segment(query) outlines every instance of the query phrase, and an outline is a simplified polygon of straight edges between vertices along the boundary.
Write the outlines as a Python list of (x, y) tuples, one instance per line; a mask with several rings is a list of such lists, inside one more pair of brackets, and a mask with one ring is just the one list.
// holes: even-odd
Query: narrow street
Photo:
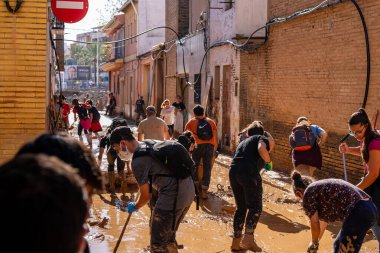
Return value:
[[(179, 252), (202, 252), (206, 253), (221, 252), (230, 252), (230, 246), (232, 231), (233, 207), (234, 201), (232, 193), (229, 187), (228, 174), (228, 168), (231, 158), (227, 156), (220, 155), (213, 168), (211, 188), (212, 193), (209, 199), (201, 202), (200, 210), (196, 210), (194, 202), (177, 234), (177, 242), (185, 247)], [(310, 231), (307, 218), (304, 214), (299, 203), (291, 192), (290, 179), (284, 175), (274, 171), (264, 173), (263, 177), (264, 189), (263, 204), (264, 208), (256, 232), (256, 237), (265, 252), (276, 253), (280, 252), (293, 253), (306, 251), (310, 236)], [(137, 188), (131, 186), (125, 199), (118, 193), (116, 198), (107, 193), (94, 196), (90, 221), (91, 229), (87, 237), (90, 243), (91, 252), (100, 253), (113, 252), (128, 215), (127, 206), (129, 199), (137, 196)], [(118, 252), (147, 252), (149, 243), (149, 225), (150, 209), (146, 206), (131, 217), (118, 250)], [(339, 230), (340, 224), (329, 225), (320, 244), (320, 252), (331, 252), (334, 239)], [(371, 234), (367, 236), (361, 252), (376, 253), (377, 243)], [(104, 131), (111, 122), (109, 117), (102, 115), (101, 121)], [(98, 152), (98, 143), (95, 139), (93, 150), (96, 157)], [(102, 169), (106, 173), (106, 161), (103, 156)]]

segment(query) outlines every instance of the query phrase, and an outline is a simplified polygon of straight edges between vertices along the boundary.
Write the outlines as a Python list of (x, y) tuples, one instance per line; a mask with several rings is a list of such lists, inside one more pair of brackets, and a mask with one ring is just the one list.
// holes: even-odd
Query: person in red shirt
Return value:
[(77, 114), (79, 118), (78, 131), (78, 135), (81, 142), (83, 142), (82, 131), (84, 131), (87, 141), (90, 147), (92, 148), (92, 139), (88, 132), (91, 126), (91, 121), (88, 112), (88, 106), (84, 103), (79, 103), (78, 99), (73, 99), (72, 104), (74, 106), (73, 110), (74, 116), (74, 121), (78, 120), (77, 119)]
[(61, 94), (59, 97), (59, 101), (58, 103), (61, 107), (61, 118), (63, 125), (66, 130), (69, 130), (69, 123), (70, 105), (66, 102), (66, 98), (65, 96)]
[(101, 136), (97, 133), (102, 131), (102, 128), (100, 122), (100, 115), (96, 107), (92, 105), (94, 104), (93, 103), (91, 99), (87, 99), (86, 103), (89, 109), (88, 110), (91, 122), (91, 126), (89, 130), (89, 134), (91, 137), (93, 132), (98, 140), (100, 137)]
[(185, 129), (193, 133), (194, 138), (196, 143), (196, 147), (192, 153), (192, 157), (195, 163), (197, 175), (201, 158), (203, 161), (203, 169), (202, 188), (202, 192), (201, 196), (205, 199), (208, 197), (207, 192), (208, 191), (211, 178), (211, 173), (212, 161), (214, 154), (217, 149), (218, 145), (218, 137), (217, 128), (215, 123), (212, 119), (205, 117), (204, 112), (204, 108), (200, 105), (196, 105), (193, 110), (194, 115), (195, 117), (188, 122)]

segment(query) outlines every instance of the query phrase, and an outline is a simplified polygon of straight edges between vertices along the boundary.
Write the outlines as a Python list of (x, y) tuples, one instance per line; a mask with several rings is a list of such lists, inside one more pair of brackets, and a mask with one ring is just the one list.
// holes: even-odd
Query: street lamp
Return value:
[(99, 88), (99, 29), (93, 32), (97, 33), (96, 34), (96, 87)]

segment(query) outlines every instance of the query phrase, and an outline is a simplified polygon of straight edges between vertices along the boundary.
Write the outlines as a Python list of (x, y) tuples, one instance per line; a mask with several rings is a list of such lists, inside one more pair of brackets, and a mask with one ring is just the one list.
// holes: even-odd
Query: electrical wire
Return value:
[[(297, 17), (303, 16), (319, 10), (342, 2), (344, 0), (334, 0), (332, 1), (326, 0), (315, 6), (298, 11), (288, 16), (279, 18), (274, 18), (267, 22), (264, 26), (260, 27), (251, 33), (249, 37), (243, 42), (239, 44), (229, 39), (227, 40), (217, 41), (213, 43), (207, 48), (205, 48), (205, 52), (201, 64), (199, 73), (201, 73), (209, 51), (214, 48), (230, 44), (237, 50), (248, 52), (255, 51), (266, 43), (268, 38), (268, 30), (270, 26), (281, 23), (287, 22)], [(198, 82), (201, 77), (200, 76), (192, 83), (189, 82), (185, 66), (185, 59), (184, 42), (194, 34), (189, 34), (182, 38), (179, 35), (173, 28), (166, 26), (160, 26), (149, 29), (130, 37), (124, 39), (107, 42), (103, 42), (103, 44), (110, 44), (127, 41), (138, 37), (142, 35), (158, 29), (170, 29), (176, 36), (182, 51), (182, 61), (186, 84), (182, 92), (189, 86), (191, 87)], [(363, 13), (355, 0), (350, 0), (355, 6), (358, 11), (361, 18), (365, 34), (367, 54), (367, 77), (365, 94), (362, 107), (365, 108), (368, 95), (371, 69), (370, 54), (368, 33)], [(245, 48), (251, 40), (255, 34), (264, 29), (265, 29), (265, 33), (264, 42), (249, 49)], [(95, 42), (85, 42), (74, 40), (65, 40), (73, 42), (88, 44), (95, 44)], [(204, 27), (202, 29), (194, 31), (197, 32), (201, 30), (206, 32)], [(161, 50), (158, 55), (166, 51)], [(207, 74), (206, 76), (206, 82), (207, 80)], [(170, 49), (173, 47), (173, 44)]]
[[(59, 58), (54, 41), (51, 28), (50, 30), (49, 28), (49, 36), (52, 48), (53, 48), (55, 59), (55, 69), (54, 67), (55, 73), (55, 77), (57, 73), (57, 69), (59, 68)], [(58, 115), (55, 122), (54, 121), (54, 125), (53, 129), (57, 129), (58, 127), (58, 125), (61, 120), (61, 106), (60, 106), (58, 111)], [(61, 75), (58, 70), (59, 80), (59, 96), (63, 95), (62, 94), (62, 84)], [(54, 106), (56, 106), (55, 104)]]
[(362, 108), (365, 108), (366, 106), (369, 90), (370, 81), (371, 71), (371, 57), (370, 50), (369, 37), (365, 19), (360, 7), (359, 6), (356, 1), (357, 0), (351, 0), (352, 4), (353, 3), (357, 10), (360, 16), (364, 32), (365, 36), (366, 49), (367, 63), (367, 74), (366, 81), (365, 92), (362, 105)]

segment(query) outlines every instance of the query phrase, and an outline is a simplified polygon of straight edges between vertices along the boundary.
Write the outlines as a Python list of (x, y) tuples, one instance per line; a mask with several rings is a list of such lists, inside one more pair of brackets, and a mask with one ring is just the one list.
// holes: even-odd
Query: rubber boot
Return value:
[(240, 251), (242, 249), (240, 245), (241, 241), (242, 241), (242, 237), (237, 237), (239, 238), (233, 238), (232, 244), (231, 247), (231, 251)]
[(176, 244), (174, 243), (170, 243), (172, 244), (167, 245), (167, 253), (178, 253), (178, 249)]
[(79, 139), (81, 143), (82, 142), (83, 144), (83, 139), (82, 135), (79, 135)]
[(110, 193), (113, 194), (115, 193), (115, 176), (114, 172), (108, 172), (108, 178), (110, 186), (109, 187)]
[(208, 199), (208, 187), (206, 186), (202, 186), (201, 197), (203, 199)]
[(249, 250), (255, 252), (262, 252), (262, 248), (259, 247), (256, 243), (254, 239), (254, 235), (252, 234), (244, 234), (240, 244), (241, 248), (245, 250)]
[(125, 196), (127, 185), (126, 179), (124, 171), (119, 171), (118, 174), (120, 178), (121, 183), (120, 190), (121, 191), (123, 196)]

